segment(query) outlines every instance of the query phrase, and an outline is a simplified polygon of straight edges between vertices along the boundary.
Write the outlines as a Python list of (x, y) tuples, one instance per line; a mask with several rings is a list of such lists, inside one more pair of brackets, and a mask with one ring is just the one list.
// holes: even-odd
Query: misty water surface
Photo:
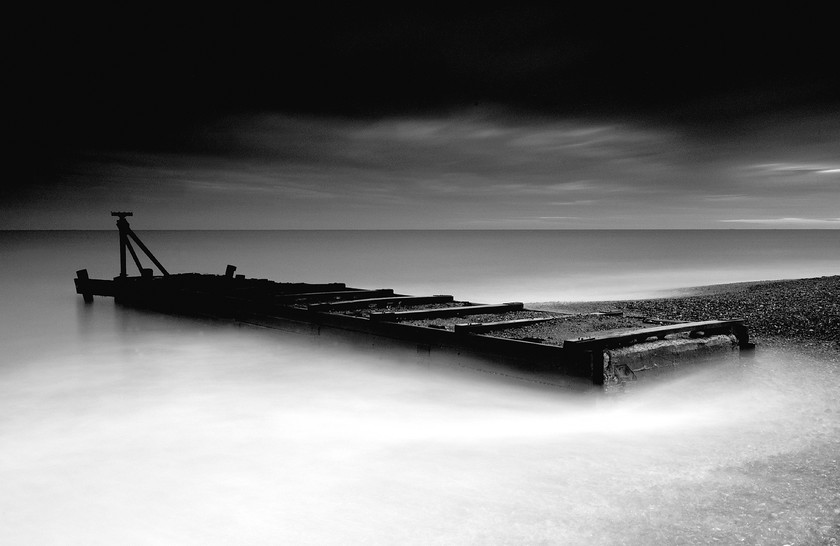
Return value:
[[(115, 272), (114, 255), (98, 247), (101, 237), (97, 234), (32, 245), (32, 240), (5, 241), (3, 266), (2, 359), (0, 363), (0, 541), (4, 544), (608, 544), (705, 543), (808, 544), (835, 533), (840, 511), (838, 476), (840, 379), (835, 369), (800, 356), (760, 350), (752, 364), (734, 369), (715, 367), (623, 396), (606, 399), (547, 390), (461, 369), (433, 368), (413, 354), (384, 354), (319, 343), (317, 339), (129, 310), (102, 299), (87, 307), (73, 294), (72, 270), (79, 267)], [(255, 270), (288, 267), (267, 248)], [(364, 266), (354, 265), (347, 254), (347, 274), (360, 276)], [(343, 259), (328, 271), (312, 269), (322, 275), (342, 273)], [(195, 245), (178, 254), (163, 263), (187, 259)], [(245, 251), (232, 252), (247, 274)], [(225, 253), (202, 254), (225, 266)], [(408, 274), (406, 284), (421, 283), (422, 274)]]

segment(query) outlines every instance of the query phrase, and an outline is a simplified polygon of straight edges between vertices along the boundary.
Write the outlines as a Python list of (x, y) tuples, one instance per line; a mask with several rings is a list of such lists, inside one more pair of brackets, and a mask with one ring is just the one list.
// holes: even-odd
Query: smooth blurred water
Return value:
[[(244, 275), (291, 281), (324, 282), (338, 281), (362, 287), (388, 287), (409, 293), (451, 293), (459, 298), (493, 301), (563, 301), (641, 297), (680, 287), (732, 282), (831, 275), (840, 272), (840, 230), (625, 231), (599, 231), (141, 231), (142, 238), (171, 272), (224, 272), (225, 264), (235, 264)], [(7, 232), (1, 236), (5, 277), (30, 273), (40, 276), (61, 273), (64, 277), (85, 266), (94, 277), (109, 278), (118, 273), (117, 230), (100, 232)]]
[[(124, 309), (103, 298), (86, 307), (72, 289), (74, 271), (85, 266), (95, 278), (118, 273), (116, 233), (106, 232), (0, 232), (0, 347), (0, 544), (485, 544), (820, 543), (840, 527), (840, 376), (833, 366), (797, 355), (760, 351), (753, 365), (736, 372), (715, 367), (618, 398), (599, 400), (542, 390), (480, 374), (431, 369), (414, 355), (383, 354), (319, 345), (310, 338)], [(687, 285), (837, 273), (838, 237), (828, 232), (143, 232), (139, 233), (170, 271), (222, 272), (228, 262), (248, 276), (299, 281), (340, 281), (363, 287), (390, 287), (409, 293), (446, 293), (481, 301), (588, 299), (590, 294), (612, 297)]]

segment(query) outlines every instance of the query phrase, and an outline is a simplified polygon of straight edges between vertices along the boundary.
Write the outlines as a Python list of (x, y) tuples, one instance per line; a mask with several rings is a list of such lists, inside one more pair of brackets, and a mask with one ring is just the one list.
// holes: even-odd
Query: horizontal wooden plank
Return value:
[(671, 324), (684, 324), (684, 321), (664, 319), (654, 318), (647, 318), (647, 317), (642, 320), (643, 323), (650, 324), (660, 324), (664, 325)]
[(456, 324), (453, 329), (457, 333), (480, 333), (508, 329), (555, 320), (558, 317), (544, 317), (540, 318), (535, 318), (517, 319), (505, 321), (501, 321), (482, 323), (472, 323)]
[(453, 295), (434, 295), (432, 296), (398, 296), (375, 298), (367, 298), (350, 301), (328, 302), (308, 305), (309, 310), (330, 312), (328, 311), (334, 311), (355, 309), (369, 307), (373, 306), (378, 307), (395, 304), (401, 304), (414, 305), (436, 303), (446, 303), (454, 301)]
[(647, 328), (643, 328), (630, 331), (622, 330), (617, 331), (613, 330), (595, 332), (584, 338), (564, 340), (564, 348), (586, 350), (598, 347), (603, 348), (622, 346), (639, 342), (651, 337), (664, 337), (665, 335), (684, 332), (700, 331), (718, 333), (724, 331), (731, 331), (737, 335), (736, 330), (744, 329), (743, 320), (736, 320), (691, 322)]
[(77, 294), (85, 294), (101, 296), (107, 296), (114, 297), (117, 293), (117, 286), (115, 281), (100, 279), (74, 279)]
[(366, 290), (359, 289), (355, 290), (325, 291), (275, 295), (274, 302), (279, 304), (284, 303), (312, 303), (316, 302), (353, 300), (380, 297), (393, 296), (393, 289), (378, 289)]
[(390, 312), (373, 312), (369, 315), (371, 320), (389, 321), (410, 320), (441, 317), (462, 316), (485, 313), (504, 312), (519, 310), (523, 308), (522, 302), (511, 302), (513, 303), (495, 304), (471, 305), (466, 306), (419, 310)]
[[(342, 291), (346, 289), (345, 283), (324, 283), (320, 284), (310, 283), (291, 283), (275, 282), (264, 279), (243, 279), (241, 280), (233, 279), (233, 289), (235, 292), (247, 295), (255, 294), (272, 296), (277, 295), (287, 295), (305, 293)], [(232, 280), (221, 276), (218, 276), (219, 279)], [(212, 279), (209, 281), (215, 284), (216, 280)]]

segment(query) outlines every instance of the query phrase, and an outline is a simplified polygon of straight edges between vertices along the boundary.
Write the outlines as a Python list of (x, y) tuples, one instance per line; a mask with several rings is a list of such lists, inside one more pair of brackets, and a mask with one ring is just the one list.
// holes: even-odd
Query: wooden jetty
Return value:
[[(368, 289), (349, 287), (340, 282), (321, 284), (255, 279), (236, 274), (236, 266), (228, 265), (223, 275), (191, 273), (170, 274), (132, 231), (126, 218), (131, 212), (113, 212), (120, 232), (120, 275), (111, 279), (92, 279), (84, 268), (76, 273), (76, 291), (90, 304), (95, 296), (113, 297), (120, 304), (170, 313), (211, 317), (282, 330), (341, 337), (360, 336), (416, 347), (419, 353), (441, 353), (445, 359), (469, 358), (471, 362), (486, 362), (494, 370), (503, 369), (508, 375), (560, 386), (607, 388), (714, 358), (737, 357), (753, 349), (744, 320), (734, 319), (683, 323), (652, 320), (646, 317), (626, 316), (619, 313), (564, 314), (527, 309), (519, 302), (489, 304), (458, 300), (452, 295), (409, 295), (382, 288)], [(131, 241), (154, 263), (160, 274), (143, 267)], [(141, 274), (132, 277), (127, 274), (127, 251)]]

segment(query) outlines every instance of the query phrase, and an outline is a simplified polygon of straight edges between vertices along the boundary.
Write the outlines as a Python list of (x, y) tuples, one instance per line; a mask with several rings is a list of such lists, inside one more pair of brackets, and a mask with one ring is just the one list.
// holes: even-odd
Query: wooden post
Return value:
[(755, 344), (750, 341), (748, 328), (743, 324), (738, 324), (733, 327), (733, 333), (737, 338), (739, 346), (739, 353), (742, 358), (749, 358), (754, 356), (755, 348)]
[(119, 230), (120, 244), (120, 277), (124, 278), (127, 276), (126, 263), (126, 247), (128, 244), (128, 238), (127, 234), (129, 230), (129, 225), (125, 217), (134, 215), (130, 212), (126, 212), (120, 211), (118, 212), (111, 212), (111, 215), (118, 218), (116, 224)]
[[(76, 282), (77, 286), (84, 287), (89, 279), (88, 273), (86, 269), (76, 271), (77, 276), (77, 280)], [(93, 303), (93, 295), (83, 289), (82, 296), (83, 294), (83, 301), (87, 304)]]
[[(121, 227), (119, 231), (120, 243), (120, 277), (127, 277), (126, 262), (126, 246), (128, 242), (126, 235)], [(119, 220), (118, 223), (119, 226)]]
[(592, 384), (596, 386), (603, 386), (605, 381), (603, 351), (601, 348), (594, 348), (596, 349), (584, 351), (584, 353), (588, 358), (590, 362)]

